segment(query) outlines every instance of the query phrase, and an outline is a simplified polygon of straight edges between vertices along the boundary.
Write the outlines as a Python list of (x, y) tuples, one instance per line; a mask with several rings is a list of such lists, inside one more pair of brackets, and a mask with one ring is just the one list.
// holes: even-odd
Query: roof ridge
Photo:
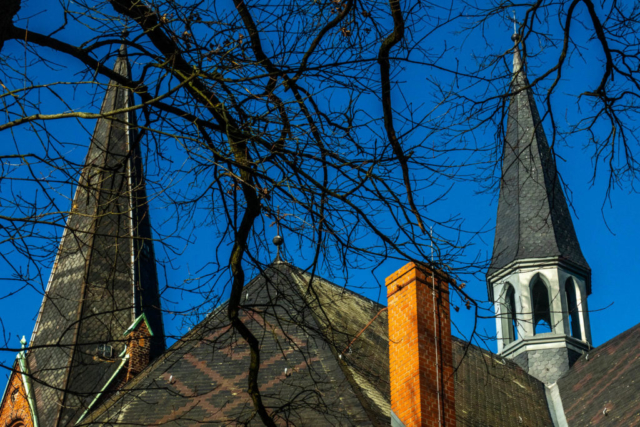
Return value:
[[(372, 303), (382, 307), (387, 307), (384, 305), (377, 301), (371, 299), (366, 296), (352, 290), (344, 286), (341, 286), (315, 273), (314, 278), (322, 281), (344, 292), (346, 292), (366, 302)], [(295, 266), (290, 264), (289, 266), (295, 269), (302, 274), (307, 275), (312, 275), (307, 271)]]
[[(526, 91), (527, 96), (526, 100), (528, 108), (532, 113), (534, 130), (533, 128), (532, 138), (536, 144), (537, 158), (540, 164), (542, 179), (545, 192), (544, 202), (546, 203), (549, 214), (544, 222), (550, 226), (550, 231), (553, 235), (552, 242), (559, 255), (561, 252), (558, 242), (559, 235), (553, 213), (554, 213), (556, 189), (555, 185), (559, 182), (558, 173), (553, 156), (551, 152), (551, 148), (548, 143), (542, 121), (539, 115), (532, 88), (528, 87)], [(545, 159), (544, 155), (544, 151), (549, 151), (549, 159)], [(556, 179), (550, 179), (552, 174)]]
[[(213, 317), (220, 314), (228, 305), (228, 298), (213, 309), (189, 331), (174, 343), (160, 356), (153, 361), (131, 380), (121, 387), (120, 391), (134, 391), (139, 384), (146, 379), (148, 374), (154, 370), (158, 365), (163, 364), (178, 351), (189, 344), (196, 345), (198, 340), (194, 339), (194, 335), (200, 332)], [(126, 393), (119, 393), (111, 396), (90, 413), (86, 420), (88, 424), (95, 420), (118, 401), (126, 395)], [(246, 291), (259, 283), (261, 278), (264, 278), (267, 273), (271, 271), (280, 271), (278, 266), (273, 263), (268, 265), (252, 278), (249, 281), (242, 289)]]
[[(364, 391), (354, 377), (354, 373), (350, 370), (346, 359), (342, 357), (341, 350), (336, 345), (336, 340), (326, 337), (330, 339), (325, 339), (337, 364), (348, 382), (370, 421), (375, 426), (384, 426), (375, 417), (375, 410), (364, 395)], [(320, 329), (327, 330), (325, 322), (320, 319), (316, 310), (323, 305), (317, 295), (313, 297), (317, 302), (315, 305), (310, 303), (309, 298), (311, 298), (310, 293), (303, 291), (300, 283), (298, 289), (309, 306), (313, 318)], [(370, 299), (352, 291), (348, 290), (349, 294), (340, 293), (344, 297), (358, 297), (361, 301), (364, 300), (371, 303), (377, 303)], [(314, 280), (322, 281), (331, 286), (342, 291), (347, 290), (345, 287), (341, 287), (317, 275), (313, 275)], [(295, 274), (310, 276), (312, 275), (297, 267), (295, 267)], [(329, 316), (325, 314), (326, 318), (330, 322)], [(326, 336), (323, 332), (322, 337)]]

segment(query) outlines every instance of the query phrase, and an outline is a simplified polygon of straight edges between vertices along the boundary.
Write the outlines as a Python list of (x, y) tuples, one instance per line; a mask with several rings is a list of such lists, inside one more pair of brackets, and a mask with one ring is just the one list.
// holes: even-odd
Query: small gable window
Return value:
[(553, 332), (551, 310), (551, 308), (548, 288), (538, 275), (534, 280), (534, 282), (531, 291), (533, 310), (533, 314), (534, 334)]
[(580, 320), (578, 305), (578, 300), (577, 296), (579, 291), (575, 282), (572, 278), (569, 278), (565, 284), (565, 289), (568, 311), (569, 320), (571, 333), (571, 336), (578, 339), (582, 339)]
[(113, 356), (113, 349), (111, 345), (103, 344), (102, 344), (98, 346), (97, 353), (98, 356), (103, 359), (111, 359)]

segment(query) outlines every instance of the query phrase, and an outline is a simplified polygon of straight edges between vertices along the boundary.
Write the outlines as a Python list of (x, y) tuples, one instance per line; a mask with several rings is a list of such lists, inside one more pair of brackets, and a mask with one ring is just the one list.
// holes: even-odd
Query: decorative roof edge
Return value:
[(75, 425), (78, 425), (86, 416), (91, 410), (96, 403), (120, 372), (126, 363), (129, 359), (129, 354), (126, 354), (127, 348), (126, 345), (124, 349), (119, 356), (122, 359), (120, 364), (113, 374), (105, 384), (100, 391), (90, 403), (87, 408), (84, 412), (76, 422)]
[(19, 352), (16, 358), (20, 367), (20, 372), (27, 397), (28, 402), (34, 427), (39, 427), (37, 412), (37, 408), (35, 402), (31, 385), (29, 370), (25, 354), (26, 338), (27, 337), (23, 336), (20, 342), (22, 346), (22, 351)]
[(555, 382), (552, 384), (545, 385), (545, 395), (554, 427), (568, 427), (568, 422), (567, 422), (562, 400), (557, 382)]
[(139, 316), (136, 319), (132, 324), (123, 334), (124, 337), (128, 336), (131, 332), (136, 329), (139, 324), (144, 320), (148, 330), (149, 330), (150, 336), (154, 336), (153, 330), (152, 329), (148, 321), (145, 313), (144, 313)]
[(391, 410), (390, 415), (391, 423), (391, 427), (405, 427), (404, 423), (400, 420), (398, 416)]
[(582, 354), (589, 351), (593, 348), (590, 342), (581, 340), (574, 337), (551, 332), (532, 336), (524, 337), (506, 345), (498, 355), (501, 357), (507, 357), (512, 358), (526, 351), (535, 350), (539, 350), (551, 348), (556, 348), (561, 345)]

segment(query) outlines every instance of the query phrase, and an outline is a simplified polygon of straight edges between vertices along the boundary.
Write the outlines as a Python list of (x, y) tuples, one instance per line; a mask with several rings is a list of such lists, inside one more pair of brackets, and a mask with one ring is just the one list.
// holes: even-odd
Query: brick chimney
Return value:
[(144, 314), (137, 318), (133, 325), (125, 332), (125, 336), (128, 340), (127, 351), (129, 358), (129, 362), (124, 383), (128, 382), (148, 366), (150, 362), (151, 346), (151, 338), (153, 333)]
[[(455, 387), (454, 383), (449, 301), (449, 278), (441, 272), (433, 272), (426, 266), (409, 263), (386, 279), (388, 303), (391, 400), (391, 408), (396, 417), (407, 427), (456, 426), (455, 407)], [(434, 278), (435, 287), (431, 284)]]

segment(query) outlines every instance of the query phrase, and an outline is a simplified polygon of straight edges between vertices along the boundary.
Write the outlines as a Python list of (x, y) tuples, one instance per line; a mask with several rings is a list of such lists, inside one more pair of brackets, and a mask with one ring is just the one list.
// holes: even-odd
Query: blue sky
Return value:
[[(592, 184), (593, 165), (585, 134), (569, 136), (557, 149), (559, 156), (558, 169), (570, 189), (574, 212), (574, 224), (584, 254), (592, 269), (593, 294), (589, 298), (593, 345), (598, 345), (640, 322), (640, 312), (636, 307), (640, 297), (640, 288), (634, 284), (640, 273), (636, 245), (640, 238), (640, 230), (635, 221), (640, 205), (640, 196), (626, 188), (617, 189), (606, 200), (607, 172), (599, 174)], [(475, 239), (465, 255), (467, 260), (490, 257), (497, 204), (496, 193), (483, 193), (476, 182), (454, 183), (448, 197), (441, 203), (431, 208), (430, 215), (445, 217), (456, 214), (463, 220), (466, 229), (485, 231)], [(553, 100), (560, 127), (565, 128), (580, 116), (574, 96), (577, 91), (586, 90), (596, 82), (601, 69), (597, 47), (587, 43), (585, 59), (573, 58), (570, 70)], [(12, 296), (0, 299), (0, 317), (5, 331), (16, 345), (19, 336), (30, 335), (42, 296), (36, 289), (25, 289)], [(204, 227), (193, 237), (192, 242), (168, 269), (160, 282), (177, 285), (189, 277), (197, 277), (200, 267), (210, 261), (210, 248), (217, 243), (216, 230)], [(503, 23), (486, 30), (486, 38), (464, 39), (452, 34), (449, 43), (460, 43), (447, 57), (469, 67), (474, 65), (473, 54), (489, 50), (504, 51), (510, 46), (510, 27)], [(47, 128), (62, 141), (75, 142), (77, 146), (68, 145), (66, 154), (81, 163), (95, 122), (78, 121), (50, 122)], [(353, 271), (347, 285), (386, 305), (385, 292), (379, 285), (385, 278), (403, 265), (402, 261), (389, 260), (375, 271)], [(416, 104), (429, 103), (432, 95), (425, 78), (432, 76), (424, 68), (408, 66), (402, 74), (399, 86), (405, 97)], [(30, 72), (40, 82), (51, 82), (69, 72), (78, 71), (79, 63), (58, 53), (55, 58), (59, 66), (60, 72), (53, 72), (36, 63), (29, 63)], [(18, 142), (21, 150), (39, 146), (36, 136), (26, 128), (14, 129), (14, 134), (0, 134), (2, 154), (15, 152)], [(95, 87), (76, 90), (66, 89), (67, 102), (83, 111), (98, 112), (100, 92), (92, 99)], [(197, 302), (186, 292), (167, 291), (164, 309), (177, 311)], [(56, 26), (57, 12), (53, 9), (29, 19), (29, 28), (45, 33)], [(465, 337), (473, 328), (473, 313), (462, 308), (459, 312), (452, 312), (456, 335)], [(481, 277), (468, 277), (466, 291), (479, 300), (486, 300), (486, 286)], [(166, 314), (165, 319), (167, 330), (172, 335), (181, 335), (187, 330), (182, 317)], [(163, 227), (166, 212), (152, 200), (152, 219), (155, 227)], [(495, 334), (494, 319), (480, 319), (478, 331), (490, 336)], [(544, 67), (546, 58), (551, 58), (554, 51), (550, 49), (529, 71), (530, 80)], [(3, 52), (22, 56), (24, 49), (20, 43), (7, 43)], [(43, 112), (54, 112), (59, 104), (44, 95), (41, 103)], [(16, 290), (15, 283), (4, 281), (0, 285), (0, 298)], [(44, 10), (45, 1), (30, 1), (30, 10)], [(17, 188), (26, 198), (33, 197), (33, 188)], [(574, 37), (585, 40), (588, 35), (584, 29), (578, 28)], [(427, 200), (431, 197), (430, 189), (421, 189), (417, 195)], [(69, 41), (78, 36), (70, 32), (61, 32), (60, 37)], [(0, 352), (0, 362), (10, 361), (15, 355)], [(175, 147), (167, 153), (178, 161), (181, 155)], [(490, 134), (477, 133), (472, 136), (478, 139), (493, 138)], [(62, 195), (71, 196), (73, 188), (61, 188)], [(42, 288), (47, 284), (48, 272), (42, 271)], [(292, 263), (305, 265), (309, 260), (289, 259)], [(487, 342), (487, 346), (495, 351), (495, 343)], [(399, 101), (400, 93), (396, 91), (394, 100)], [(226, 259), (226, 249), (222, 249), (222, 259)], [(372, 113), (379, 113), (373, 103)], [(9, 260), (18, 260), (8, 253)], [(345, 285), (336, 277), (337, 284)], [(0, 191), (7, 190), (4, 183)], [(26, 266), (14, 265), (18, 269)]]

